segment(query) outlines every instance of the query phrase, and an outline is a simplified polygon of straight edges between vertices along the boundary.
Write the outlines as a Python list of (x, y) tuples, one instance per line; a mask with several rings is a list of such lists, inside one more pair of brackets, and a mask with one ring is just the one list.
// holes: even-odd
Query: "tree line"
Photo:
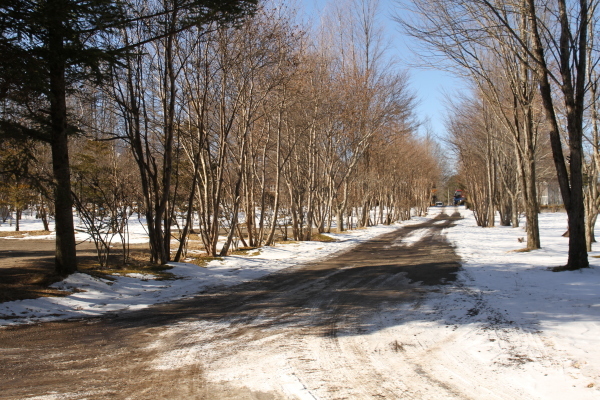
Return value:
[[(127, 258), (127, 223), (135, 211), (144, 217), (150, 242), (150, 262), (163, 263), (184, 258), (190, 233), (197, 233), (208, 256), (225, 255), (235, 246), (257, 247), (272, 244), (277, 237), (309, 240), (317, 233), (382, 223), (409, 218), (411, 209), (425, 211), (440, 174), (436, 144), (416, 135), (415, 96), (408, 86), (408, 75), (390, 61), (377, 19), (376, 1), (358, 0), (332, 8), (320, 29), (307, 29), (297, 22), (292, 9), (246, 1), (73, 1), (6, 1), (0, 19), (4, 60), (0, 61), (0, 95), (2, 99), (2, 196), (17, 210), (34, 203), (42, 215), (54, 215), (57, 235), (56, 272), (66, 274), (76, 271), (73, 206), (96, 244), (101, 265), (107, 262), (112, 240), (120, 237)], [(14, 192), (30, 198), (17, 201)]]
[(400, 18), (406, 32), (421, 41), (425, 55), (466, 78), (471, 84), (471, 95), (453, 99), (448, 124), (451, 145), (460, 159), (460, 174), (469, 191), (478, 223), (483, 226), (494, 225), (494, 212), (500, 211), (502, 224), (518, 226), (517, 214), (521, 209), (526, 217), (527, 249), (540, 249), (538, 221), (539, 206), (536, 180), (549, 176), (549, 166), (553, 167), (568, 217), (569, 252), (566, 270), (588, 267), (588, 253), (594, 240), (593, 231), (599, 210), (598, 183), (598, 65), (599, 57), (596, 40), (598, 29), (598, 2), (585, 0), (511, 0), (507, 1), (481, 0), (448, 1), (440, 0), (417, 0), (404, 4), (414, 19)]

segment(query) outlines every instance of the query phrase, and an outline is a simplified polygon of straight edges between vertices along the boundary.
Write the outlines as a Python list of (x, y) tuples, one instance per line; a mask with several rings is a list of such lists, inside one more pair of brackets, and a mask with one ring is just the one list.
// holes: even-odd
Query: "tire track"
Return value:
[[(404, 353), (393, 350), (389, 343), (372, 345), (365, 338), (385, 329), (372, 319), (403, 307), (412, 307), (431, 291), (454, 280), (459, 267), (458, 259), (440, 232), (451, 224), (451, 218), (442, 215), (432, 221), (399, 229), (320, 262), (297, 267), (231, 288), (202, 293), (193, 298), (121, 315), (117, 318), (49, 324), (0, 331), (0, 348), (5, 359), (10, 358), (11, 363), (0, 365), (0, 375), (6, 377), (10, 371), (12, 379), (6, 380), (0, 398), (53, 397), (157, 399), (162, 398), (237, 399), (430, 398), (432, 393), (453, 393), (452, 387), (425, 374), (427, 370), (417, 364), (405, 378), (382, 360), (382, 355), (405, 358)], [(419, 229), (426, 229), (428, 234), (410, 246), (389, 246)], [(36, 366), (35, 354), (47, 353), (49, 361), (41, 368)]]

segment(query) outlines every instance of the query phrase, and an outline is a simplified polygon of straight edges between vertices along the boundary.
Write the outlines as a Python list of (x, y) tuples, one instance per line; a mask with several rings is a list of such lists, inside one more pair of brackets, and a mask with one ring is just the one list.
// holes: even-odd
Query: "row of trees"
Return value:
[[(119, 47), (115, 39), (127, 27), (145, 22), (162, 27), (166, 16), (186, 11), (186, 18), (177, 20), (170, 28), (174, 32), (216, 21), (226, 22), (252, 12), (255, 1), (208, 1), (178, 0), (158, 2), (129, 2), (102, 0), (82, 2), (70, 0), (42, 0), (38, 1), (4, 0), (0, 9), (0, 48), (3, 56), (0, 62), (0, 91), (2, 102), (2, 118), (0, 125), (4, 136), (11, 136), (19, 140), (30, 138), (44, 141), (50, 145), (52, 162), (52, 182), (56, 237), (56, 271), (61, 274), (69, 274), (77, 269), (73, 221), (68, 136), (77, 132), (78, 127), (69, 115), (67, 100), (80, 86), (90, 82), (100, 85), (110, 76), (110, 68), (132, 53), (143, 43), (134, 43), (128, 47)], [(165, 35), (159, 33), (148, 41), (164, 40)]]
[[(537, 217), (539, 206), (537, 202), (536, 181), (549, 148), (569, 221), (569, 257), (566, 269), (576, 269), (588, 266), (587, 250), (590, 246), (598, 208), (596, 155), (598, 147), (596, 97), (598, 53), (595, 38), (598, 28), (597, 1), (535, 0), (467, 0), (461, 1), (417, 0), (406, 5), (417, 18), (412, 21), (401, 21), (409, 34), (419, 38), (433, 57), (441, 57), (443, 64), (469, 79), (473, 85), (473, 97), (455, 102), (455, 111), (449, 123), (454, 147), (461, 156), (463, 173), (471, 185), (470, 191), (477, 208), (478, 222), (483, 225), (493, 223), (493, 211), (499, 209), (506, 217), (520, 205), (514, 201), (517, 194), (527, 217), (527, 244), (529, 249), (540, 248)], [(587, 161), (584, 152), (585, 139), (589, 140), (591, 156)]]
[[(65, 160), (71, 188), (61, 187), (56, 169), (58, 152), (66, 156), (67, 148), (51, 149), (54, 172), (49, 179), (36, 179), (54, 189), (57, 238), (57, 271), (69, 274), (77, 267), (73, 259), (64, 257), (64, 240), (72, 241), (73, 226), (62, 232), (59, 221), (67, 218), (59, 212), (68, 193), (97, 245), (101, 262), (106, 262), (112, 238), (117, 235), (126, 243), (127, 221), (135, 209), (144, 215), (150, 239), (151, 262), (163, 263), (183, 257), (190, 232), (197, 231), (208, 255), (226, 254), (238, 239), (247, 247), (273, 244), (278, 230), (298, 240), (310, 240), (315, 232), (328, 232), (334, 224), (342, 231), (354, 215), (360, 227), (409, 217), (411, 207), (425, 209), (439, 173), (433, 142), (415, 137), (414, 98), (408, 87), (408, 77), (387, 61), (382, 34), (377, 28), (376, 2), (357, 0), (352, 7), (336, 7), (321, 30), (312, 36), (295, 24), (292, 11), (279, 7), (254, 7), (253, 2), (190, 2), (176, 0), (157, 2), (100, 2), (105, 7), (124, 7), (100, 27), (78, 27), (77, 35), (94, 32), (81, 46), (107, 56), (93, 68), (77, 63), (71, 81), (64, 83), (64, 134), (73, 131), (71, 160)], [(9, 82), (3, 96), (3, 133), (19, 129), (12, 142), (19, 144), (48, 127), (40, 118), (52, 114), (52, 92), (37, 95), (37, 109), (15, 97), (27, 89)], [(63, 24), (78, 24), (91, 16), (82, 14), (70, 19), (80, 3), (64, 0), (65, 6), (71, 7)], [(43, 157), (28, 157), (35, 170), (43, 170)], [(83, 72), (100, 72), (102, 80), (92, 80)], [(178, 238), (179, 246), (172, 250), (171, 239)], [(50, 74), (39, 78), (50, 83)], [(379, 211), (373, 220), (372, 208)], [(223, 234), (226, 242), (217, 245)]]

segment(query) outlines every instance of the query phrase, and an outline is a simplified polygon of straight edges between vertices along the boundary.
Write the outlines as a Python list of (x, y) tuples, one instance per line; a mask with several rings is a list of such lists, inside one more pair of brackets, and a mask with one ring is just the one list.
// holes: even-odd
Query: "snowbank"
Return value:
[(140, 309), (155, 304), (182, 298), (213, 287), (234, 285), (257, 278), (299, 264), (319, 259), (382, 234), (398, 228), (399, 224), (349, 231), (342, 234), (330, 234), (337, 242), (305, 242), (291, 243), (261, 248), (257, 255), (226, 257), (222, 260), (213, 260), (203, 268), (194, 264), (180, 263), (171, 263), (169, 272), (177, 276), (176, 280), (157, 280), (147, 276), (114, 276), (114, 280), (101, 279), (85, 274), (77, 273), (52, 286), (62, 289), (77, 291), (66, 297), (48, 297), (0, 303), (0, 326), (49, 321), (72, 318), (93, 317), (108, 313)]

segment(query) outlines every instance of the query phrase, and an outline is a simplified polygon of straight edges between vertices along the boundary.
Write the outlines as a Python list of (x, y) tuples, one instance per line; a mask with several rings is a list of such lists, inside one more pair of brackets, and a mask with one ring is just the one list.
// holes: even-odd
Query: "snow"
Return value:
[[(128, 240), (130, 244), (145, 243), (149, 242), (144, 218), (137, 218), (133, 217), (129, 219), (129, 227)], [(25, 213), (19, 223), (21, 232), (32, 231), (43, 231), (43, 224), (40, 219), (36, 219), (34, 215), (30, 213)], [(23, 234), (19, 232), (15, 232), (15, 236), (6, 236), (5, 239), (12, 239), (25, 240), (29, 239), (42, 240), (55, 240), (56, 236), (54, 230), (54, 222), (51, 218), (48, 222), (50, 233), (43, 235), (30, 235), (26, 233), (21, 237)], [(85, 232), (86, 229), (80, 218), (74, 215), (74, 221), (76, 233), (75, 234), (76, 241), (80, 242), (88, 240), (91, 240), (91, 236)], [(6, 222), (0, 224), (0, 232), (7, 232), (14, 231), (15, 227), (13, 219), (8, 218)], [(120, 242), (119, 236), (115, 235), (112, 240), (112, 245), (118, 245)]]
[(411, 247), (418, 242), (430, 232), (430, 229), (425, 228), (421, 229), (416, 229), (411, 232), (405, 237), (398, 241), (394, 241), (391, 246), (407, 247)]
[[(566, 215), (562, 213), (543, 213), (539, 215), (542, 249), (529, 252), (514, 251), (524, 246), (517, 239), (525, 235), (524, 230), (507, 227), (483, 228), (476, 227), (468, 212), (464, 212), (467, 217), (459, 222), (457, 227), (446, 230), (447, 239), (454, 243), (463, 261), (461, 280), (467, 289), (461, 293), (452, 294), (454, 302), (473, 301), (484, 306), (476, 308), (480, 314), (472, 322), (484, 324), (491, 319), (501, 320), (507, 329), (513, 330), (516, 338), (511, 340), (523, 353), (531, 355), (523, 358), (522, 369), (544, 381), (534, 380), (528, 383), (532, 388), (532, 393), (539, 393), (540, 398), (600, 398), (600, 324), (600, 251), (589, 252), (590, 268), (577, 271), (552, 272), (551, 268), (567, 264), (568, 239), (561, 236), (566, 230)], [(571, 395), (565, 396), (565, 381), (568, 377), (573, 381), (569, 388)], [(484, 350), (471, 344), (469, 348), (485, 354)], [(465, 303), (460, 311), (470, 310)], [(451, 300), (446, 295), (445, 302)]]
[[(235, 285), (296, 265), (325, 257), (374, 237), (398, 228), (393, 225), (354, 230), (341, 234), (329, 234), (337, 242), (303, 242), (280, 244), (263, 248), (246, 256), (231, 256), (211, 261), (204, 267), (187, 263), (168, 263), (171, 268), (168, 272), (176, 276), (176, 280), (156, 280), (153, 275), (131, 274), (127, 276), (114, 276), (112, 280), (102, 279), (81, 273), (72, 274), (64, 280), (51, 285), (56, 288), (77, 291), (67, 297), (47, 297), (0, 303), (0, 326), (61, 320), (70, 318), (95, 317), (108, 313), (137, 310), (152, 305), (186, 297), (210, 288)], [(26, 229), (40, 229), (35, 223), (29, 222)], [(415, 223), (407, 220), (406, 224)]]
[[(589, 252), (591, 268), (578, 271), (552, 272), (550, 268), (567, 264), (568, 239), (561, 236), (567, 226), (565, 213), (541, 213), (539, 219), (542, 249), (528, 252), (516, 251), (525, 246), (517, 240), (525, 236), (523, 228), (500, 227), (486, 228), (477, 227), (471, 212), (459, 206), (463, 218), (442, 231), (462, 259), (463, 267), (456, 282), (429, 293), (417, 304), (386, 307), (374, 315), (370, 330), (361, 334), (339, 337), (333, 352), (327, 353), (330, 339), (304, 336), (294, 342), (288, 342), (276, 335), (265, 337), (265, 343), (254, 341), (245, 351), (237, 350), (230, 360), (219, 350), (209, 374), (215, 381), (235, 382), (260, 391), (277, 390), (295, 398), (329, 398), (324, 394), (309, 388), (327, 384), (327, 372), (316, 367), (356, 365), (356, 371), (346, 373), (348, 381), (368, 378), (369, 374), (387, 377), (381, 387), (382, 396), (392, 382), (406, 382), (408, 397), (422, 398), (589, 399), (600, 397), (600, 251)], [(228, 257), (210, 262), (205, 268), (183, 263), (171, 264), (177, 280), (158, 280), (132, 274), (109, 281), (75, 273), (56, 287), (79, 290), (65, 298), (46, 298), (0, 303), (0, 326), (99, 315), (137, 309), (191, 295), (205, 289), (245, 282), (291, 266), (319, 259), (394, 229), (397, 225), (389, 227), (380, 226), (333, 235), (337, 242), (300, 242), (263, 248), (251, 255)], [(195, 334), (187, 339), (204, 341), (203, 347), (190, 347), (187, 354), (167, 353), (156, 359), (156, 369), (175, 369), (208, 357), (214, 343), (207, 341), (211, 330), (226, 329), (226, 323), (195, 321), (171, 326), (165, 340), (178, 328)], [(309, 377), (296, 367), (307, 359), (307, 349), (313, 349), (311, 362), (316, 366)], [(409, 246), (427, 233), (425, 229), (416, 231), (394, 246)], [(454, 390), (445, 394), (430, 392), (434, 381)], [(272, 350), (290, 348), (287, 356)], [(440, 212), (441, 208), (431, 208), (430, 217)], [(424, 220), (415, 218), (407, 224)], [(372, 367), (362, 369), (365, 362)]]

